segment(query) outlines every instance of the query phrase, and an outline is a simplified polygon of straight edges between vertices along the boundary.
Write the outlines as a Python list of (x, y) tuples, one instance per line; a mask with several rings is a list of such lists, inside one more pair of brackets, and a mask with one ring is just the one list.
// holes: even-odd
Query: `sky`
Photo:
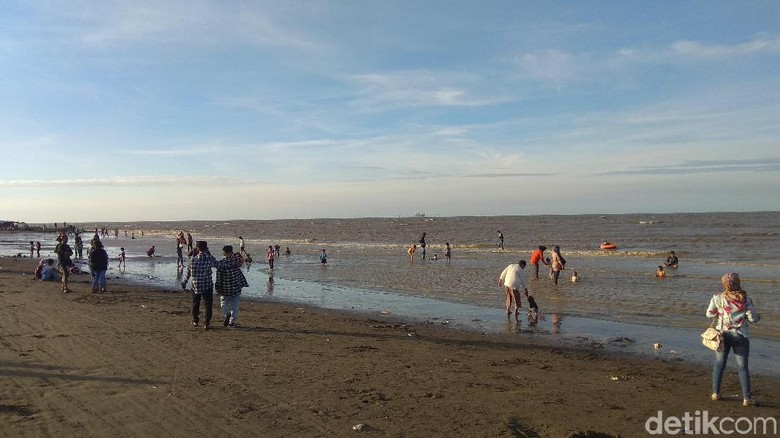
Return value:
[(94, 1), (0, 1), (0, 219), (39, 222), (258, 219), (413, 216), (597, 214), (780, 210), (780, 1), (608, 1), (604, 2), (371, 0), (313, 1)]

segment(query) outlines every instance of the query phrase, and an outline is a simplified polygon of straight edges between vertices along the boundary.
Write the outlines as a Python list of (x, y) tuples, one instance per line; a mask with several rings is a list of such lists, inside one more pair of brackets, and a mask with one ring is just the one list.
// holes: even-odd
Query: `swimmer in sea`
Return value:
[(663, 266), (658, 266), (658, 269), (655, 275), (655, 277), (660, 278), (664, 278), (666, 277), (666, 273), (664, 270)]

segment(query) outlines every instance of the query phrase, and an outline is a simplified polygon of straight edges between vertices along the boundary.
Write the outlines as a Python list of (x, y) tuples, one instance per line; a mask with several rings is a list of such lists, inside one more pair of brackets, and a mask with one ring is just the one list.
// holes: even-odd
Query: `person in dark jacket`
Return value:
[(109, 260), (108, 255), (103, 246), (102, 242), (98, 241), (95, 244), (94, 249), (88, 254), (89, 264), (92, 275), (92, 293), (96, 293), (100, 292), (104, 293), (107, 291), (106, 286), (106, 272), (108, 268)]

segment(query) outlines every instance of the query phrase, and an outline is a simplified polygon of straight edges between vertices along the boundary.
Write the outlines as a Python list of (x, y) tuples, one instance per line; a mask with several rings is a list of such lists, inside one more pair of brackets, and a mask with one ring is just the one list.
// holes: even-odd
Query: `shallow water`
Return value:
[[(780, 300), (776, 291), (780, 285), (780, 259), (778, 229), (780, 212), (758, 213), (471, 217), (439, 218), (377, 218), (255, 221), (159, 222), (79, 224), (89, 230), (96, 226), (120, 229), (120, 237), (106, 239), (108, 253), (115, 258), (121, 245), (128, 253), (128, 274), (175, 286), (175, 235), (180, 230), (190, 231), (197, 240), (208, 240), (213, 254), (218, 255), (223, 244), (238, 246), (237, 236), (242, 235), (257, 262), (250, 269), (250, 287), (245, 293), (263, 295), (269, 279), (263, 256), (269, 244), (278, 243), (294, 252), (290, 257), (281, 256), (273, 273), (277, 291), (284, 284), (307, 284), (391, 294), (401, 302), (415, 298), (430, 298), (441, 303), (455, 303), (493, 309), (498, 320), (502, 320), (503, 292), (495, 283), (504, 266), (528, 258), (535, 246), (559, 244), (568, 264), (557, 286), (540, 273), (541, 280), (531, 280), (529, 285), (544, 313), (660, 327), (703, 329), (709, 323), (704, 314), (711, 294), (721, 291), (719, 279), (725, 272), (740, 272), (744, 288), (751, 294), (763, 321), (750, 329), (754, 337), (780, 340)], [(28, 253), (28, 240), (41, 240), (44, 255), (51, 255), (55, 243), (53, 234), (0, 233), (0, 255)], [(429, 257), (436, 253), (442, 258), (445, 240), (452, 244), (453, 261), (419, 259), (409, 262), (404, 250), (417, 240), (426, 231)], [(680, 257), (680, 268), (669, 269), (667, 279), (656, 279), (653, 274), (670, 249)], [(617, 251), (599, 251), (598, 245), (605, 240), (618, 244)], [(317, 259), (321, 248), (327, 248), (329, 263), (323, 267)], [(506, 249), (502, 251), (496, 247), (498, 229), (504, 232)], [(146, 258), (146, 248), (154, 244), (162, 257)], [(567, 280), (574, 269), (583, 279), (577, 284)], [(138, 239), (124, 238), (123, 230), (134, 231)]]

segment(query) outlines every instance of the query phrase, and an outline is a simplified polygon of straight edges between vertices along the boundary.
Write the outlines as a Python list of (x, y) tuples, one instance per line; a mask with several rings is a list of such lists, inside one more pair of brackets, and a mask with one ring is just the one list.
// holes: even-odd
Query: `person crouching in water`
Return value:
[(242, 288), (248, 287), (248, 283), (244, 275), (240, 269), (243, 263), (240, 253), (234, 253), (232, 245), (227, 245), (223, 247), (224, 260), (220, 261), (217, 271), (216, 278), (215, 289), (220, 298), (220, 307), (224, 314), (223, 326), (235, 328), (237, 325), (238, 309)]
[(521, 260), (516, 264), (512, 264), (506, 267), (499, 277), (498, 284), (500, 286), (504, 285), (506, 297), (506, 309), (507, 319), (510, 319), (512, 302), (514, 301), (514, 311), (515, 319), (519, 321), (519, 308), (521, 307), (520, 296), (520, 290), (523, 290), (525, 295), (529, 302), (529, 306), (534, 313), (538, 312), (538, 307), (532, 295), (529, 294), (525, 277), (524, 269), (526, 265), (525, 260)]

